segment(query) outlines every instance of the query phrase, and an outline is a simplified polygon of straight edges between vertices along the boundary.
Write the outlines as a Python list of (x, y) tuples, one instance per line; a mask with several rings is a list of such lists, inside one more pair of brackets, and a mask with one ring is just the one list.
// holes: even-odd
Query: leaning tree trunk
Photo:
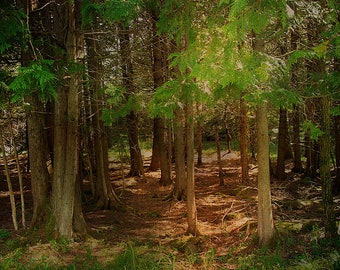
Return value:
[(278, 144), (278, 146), (277, 165), (276, 170), (276, 177), (280, 180), (285, 180), (286, 178), (285, 167), (285, 163), (287, 147), (288, 126), (287, 119), (287, 110), (281, 107), (280, 109), (279, 120)]
[(10, 171), (8, 167), (8, 160), (6, 154), (5, 146), (3, 137), (3, 133), (2, 131), (3, 127), (0, 127), (0, 147), (2, 154), (4, 162), (5, 173), (6, 175), (6, 180), (8, 188), (10, 199), (11, 208), (13, 225), (15, 230), (18, 230), (18, 226), (17, 217), (16, 207), (15, 198), (12, 186), (12, 184), (10, 176)]
[(321, 99), (321, 125), (323, 133), (320, 139), (320, 175), (322, 183), (322, 191), (324, 219), (325, 233), (325, 237), (329, 239), (334, 239), (337, 235), (336, 218), (335, 218), (333, 198), (332, 189), (332, 181), (330, 171), (330, 158), (331, 144), (330, 103), (330, 98), (327, 96), (323, 96)]
[(241, 97), (240, 100), (240, 149), (241, 161), (242, 181), (244, 183), (248, 183), (249, 181), (249, 176), (248, 157), (248, 152), (247, 127), (247, 112), (246, 105), (245, 105), (243, 97)]
[(22, 222), (23, 228), (26, 229), (26, 224), (25, 205), (24, 195), (23, 184), (22, 169), (20, 165), (19, 157), (17, 149), (17, 146), (15, 142), (14, 133), (12, 125), (12, 115), (10, 111), (9, 114), (9, 118), (8, 116), (9, 121), (9, 125), (10, 135), (12, 142), (14, 153), (16, 164), (17, 171), (18, 175), (19, 184), (20, 194), (21, 210)]
[(267, 105), (268, 104), (264, 103), (260, 106), (258, 106), (256, 114), (257, 134), (257, 141), (258, 153), (257, 157), (258, 167), (258, 229), (259, 241), (260, 245), (268, 245), (271, 240), (273, 236), (273, 220), (271, 200), (270, 176), (269, 159), (269, 138), (268, 133), (267, 110)]

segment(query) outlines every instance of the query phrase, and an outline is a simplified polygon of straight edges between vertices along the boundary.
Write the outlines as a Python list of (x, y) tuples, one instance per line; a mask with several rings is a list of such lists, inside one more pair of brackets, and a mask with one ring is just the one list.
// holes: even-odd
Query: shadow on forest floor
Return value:
[[(195, 168), (196, 200), (199, 226), (202, 236), (195, 238), (185, 236), (186, 228), (186, 203), (172, 200), (164, 200), (171, 191), (171, 187), (164, 187), (159, 185), (160, 172), (146, 172), (143, 178), (126, 178), (122, 180), (119, 168), (112, 171), (112, 182), (116, 192), (124, 203), (131, 207), (130, 212), (104, 211), (93, 211), (89, 204), (84, 204), (84, 215), (89, 226), (94, 232), (93, 236), (80, 243), (60, 242), (47, 239), (41, 231), (12, 231), (10, 206), (6, 184), (2, 175), (0, 181), (0, 203), (1, 207), (0, 218), (0, 269), (13, 269), (13, 262), (16, 269), (36, 269), (36, 265), (44, 265), (45, 269), (54, 269), (63, 266), (67, 269), (278, 269), (286, 268), (293, 269), (324, 269), (325, 263), (335, 267), (340, 266), (340, 256), (336, 249), (340, 247), (340, 241), (323, 242), (321, 190), (319, 182), (309, 179), (301, 179), (300, 175), (289, 173), (287, 181), (277, 181), (272, 178), (272, 197), (276, 234), (273, 246), (269, 249), (258, 249), (256, 242), (257, 210), (256, 165), (250, 171), (251, 184), (241, 184), (240, 162), (237, 153), (223, 154), (223, 169), (225, 173), (224, 186), (219, 186), (218, 166), (214, 155), (205, 156), (203, 165)], [(27, 214), (30, 219), (32, 207), (29, 178), (27, 173), (25, 182)], [(335, 197), (335, 207), (339, 215), (339, 197)]]

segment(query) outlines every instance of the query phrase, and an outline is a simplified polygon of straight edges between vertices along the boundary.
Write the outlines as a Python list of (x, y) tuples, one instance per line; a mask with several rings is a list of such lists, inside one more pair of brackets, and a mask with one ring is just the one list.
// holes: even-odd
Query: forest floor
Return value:
[[(146, 171), (143, 178), (123, 178), (119, 163), (112, 162), (111, 180), (117, 194), (130, 210), (124, 212), (104, 210), (94, 210), (91, 203), (89, 185), (85, 180), (85, 193), (90, 200), (84, 204), (84, 215), (91, 231), (91, 237), (81, 242), (53, 241), (41, 230), (25, 230), (13, 231), (7, 184), (2, 171), (0, 175), (0, 269), (95, 269), (323, 269), (340, 269), (340, 241), (323, 241), (321, 187), (317, 180), (294, 174), (287, 168), (287, 181), (271, 180), (272, 191), (273, 213), (275, 224), (275, 237), (271, 248), (257, 248), (257, 186), (256, 181), (257, 167), (255, 162), (250, 165), (250, 184), (241, 183), (240, 159), (237, 152), (228, 153), (222, 152), (224, 176), (224, 186), (219, 186), (219, 174), (216, 154), (206, 155), (203, 160), (203, 165), (195, 168), (196, 194), (196, 202), (199, 228), (202, 235), (198, 237), (186, 236), (187, 223), (186, 201), (164, 200), (171, 192), (171, 187), (164, 187), (159, 185), (160, 172)], [(29, 175), (24, 174), (24, 181), (27, 220), (31, 217), (32, 206)], [(18, 217), (20, 217), (20, 202), (15, 176), (13, 176), (14, 188), (16, 194)], [(335, 197), (335, 208), (338, 219), (340, 210), (340, 197)], [(145, 152), (146, 169), (150, 158), (149, 153)]]

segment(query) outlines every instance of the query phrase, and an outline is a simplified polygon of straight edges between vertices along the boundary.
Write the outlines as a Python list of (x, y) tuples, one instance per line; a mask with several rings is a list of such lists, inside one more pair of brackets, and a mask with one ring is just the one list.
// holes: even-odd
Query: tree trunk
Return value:
[[(197, 166), (203, 166), (202, 155), (203, 146), (202, 139), (203, 134), (202, 136), (203, 131), (202, 124), (199, 118), (197, 121), (197, 136), (196, 134), (197, 140)], [(199, 108), (199, 106), (196, 107)]]
[(247, 131), (248, 127), (247, 126), (247, 111), (246, 107), (244, 103), (243, 97), (241, 97), (240, 100), (240, 149), (241, 161), (242, 181), (244, 183), (249, 183), (249, 176), (248, 157), (248, 148)]
[(23, 228), (26, 229), (26, 221), (25, 208), (25, 204), (24, 195), (23, 186), (22, 169), (20, 165), (19, 157), (15, 140), (12, 124), (12, 114), (10, 110), (8, 120), (9, 118), (9, 125), (10, 135), (12, 142), (13, 147), (17, 170), (19, 183), (20, 195), (21, 210), (22, 222)]
[(174, 134), (174, 139), (175, 161), (175, 166), (176, 174), (174, 192), (174, 196), (177, 200), (181, 200), (185, 199), (187, 191), (186, 175), (185, 162), (185, 155), (184, 132), (184, 128), (183, 126), (184, 122), (183, 115), (183, 111), (179, 108), (175, 111)]
[[(35, 90), (31, 95), (25, 97), (25, 101), (30, 105), (27, 114), (27, 127), (28, 147), (29, 167), (31, 174), (31, 181), (33, 205), (33, 214), (31, 222), (31, 227), (38, 227), (44, 223), (48, 217), (47, 213), (49, 192), (48, 191), (50, 176), (47, 167), (47, 162), (49, 151), (47, 152), (48, 147), (45, 118), (46, 116), (43, 102), (39, 100), (38, 94)], [(48, 12), (45, 9), (40, 12), (29, 12), (29, 25), (32, 38), (43, 39), (39, 26), (42, 21), (45, 29), (50, 29), (49, 25), (51, 22), (45, 18), (49, 16)], [(22, 66), (28, 66), (31, 61), (35, 60), (35, 55), (34, 48), (28, 45), (29, 50), (22, 50), (21, 55), (21, 62)], [(29, 1), (18, 2), (25, 11)], [(38, 48), (41, 53), (46, 53), (46, 48)], [(39, 3), (42, 5), (45, 3)]]
[[(70, 239), (74, 237), (74, 220), (76, 193), (76, 184), (78, 176), (79, 163), (79, 138), (78, 129), (79, 107), (80, 79), (78, 74), (74, 72), (66, 74), (63, 86), (58, 89), (58, 101), (55, 106), (54, 159), (54, 169), (52, 191), (52, 209), (56, 224), (56, 237), (63, 237)], [(66, 58), (61, 58), (70, 62), (76, 62), (79, 55), (78, 48), (79, 43), (76, 30), (78, 27), (76, 18), (80, 11), (79, 2), (75, 0), (74, 4), (61, 2), (56, 5), (57, 12), (55, 15), (55, 30), (57, 34), (56, 38), (66, 53)]]
[(149, 168), (150, 171), (155, 171), (159, 169), (160, 168), (161, 152), (160, 147), (162, 142), (161, 142), (163, 134), (161, 129), (165, 128), (164, 127), (161, 122), (162, 122), (162, 119), (157, 117), (158, 118), (154, 118), (153, 133), (152, 153), (152, 157), (151, 162)]
[(171, 160), (170, 135), (169, 131), (166, 127), (163, 120), (162, 121), (162, 138), (160, 148), (161, 153), (160, 154), (161, 175), (160, 183), (164, 186), (170, 185), (172, 184), (171, 171)]
[[(131, 112), (126, 116), (126, 120), (128, 132), (129, 145), (130, 155), (130, 169), (129, 176), (142, 176), (144, 172), (143, 162), (141, 152), (139, 145), (139, 135), (138, 118), (135, 111), (131, 110)], [(130, 39), (129, 29), (124, 27), (122, 22), (119, 26), (120, 53), (121, 57), (121, 65), (122, 69), (123, 85), (126, 89), (125, 97), (127, 101), (135, 92), (133, 80), (133, 68), (131, 56)]]
[(186, 146), (187, 152), (187, 199), (188, 221), (188, 226), (187, 233), (195, 236), (199, 235), (197, 224), (197, 212), (195, 198), (195, 189), (194, 166), (194, 129), (193, 104), (192, 97), (189, 97), (189, 101), (187, 103), (187, 148)]
[(302, 173), (303, 171), (302, 161), (301, 156), (301, 149), (300, 130), (300, 111), (298, 105), (294, 106), (293, 118), (292, 123), (293, 121), (293, 142), (294, 162), (294, 166), (292, 170), (294, 172)]
[(285, 172), (285, 163), (287, 147), (288, 126), (287, 119), (287, 110), (281, 107), (280, 110), (278, 139), (278, 151), (277, 160), (276, 175), (277, 179), (281, 180), (285, 180), (287, 176)]
[(43, 111), (43, 104), (40, 102), (36, 93), (34, 93), (26, 100), (31, 104), (31, 109), (28, 115), (27, 126), (28, 124), (28, 133), (29, 153), (31, 176), (32, 193), (33, 203), (33, 215), (31, 223), (31, 227), (36, 227), (42, 224), (46, 221), (47, 216), (48, 196), (48, 183), (50, 179), (46, 164), (46, 153), (45, 151), (47, 142), (46, 141), (46, 134), (44, 130), (45, 125)]
[(268, 133), (267, 110), (267, 105), (268, 104), (264, 103), (260, 106), (258, 106), (256, 114), (257, 132), (257, 141), (258, 153), (257, 157), (258, 163), (258, 229), (259, 241), (260, 245), (268, 245), (272, 238), (273, 234), (273, 220), (271, 200), (270, 176), (269, 159), (269, 138)]
[[(111, 184), (109, 176), (108, 145), (107, 130), (104, 126), (104, 124), (100, 117), (102, 113), (103, 102), (102, 85), (102, 63), (101, 58), (102, 48), (100, 38), (99, 36), (95, 38), (91, 37), (86, 40), (88, 51), (88, 71), (90, 79), (90, 83), (91, 91), (88, 91), (93, 94), (92, 98), (91, 107), (93, 110), (92, 124), (93, 130), (93, 138), (94, 160), (96, 177), (95, 196), (97, 201), (96, 204), (97, 208), (102, 209), (121, 209), (122, 205), (119, 199), (116, 195)], [(95, 21), (95, 25), (97, 25), (97, 21)]]
[(330, 171), (330, 163), (331, 139), (330, 102), (330, 98), (327, 96), (323, 96), (321, 99), (321, 125), (323, 133), (320, 139), (320, 173), (322, 184), (322, 191), (324, 219), (325, 233), (325, 237), (329, 239), (334, 239), (337, 235), (336, 218), (335, 218), (333, 198), (332, 189), (332, 181)]
[(334, 186), (334, 190), (336, 194), (340, 194), (340, 116), (335, 116), (334, 118), (334, 122), (335, 140), (335, 149), (336, 167), (336, 176)]
[(220, 186), (224, 186), (224, 176), (223, 172), (221, 156), (220, 143), (218, 129), (217, 125), (215, 125), (215, 139), (217, 155), (217, 159), (219, 170), (219, 182)]

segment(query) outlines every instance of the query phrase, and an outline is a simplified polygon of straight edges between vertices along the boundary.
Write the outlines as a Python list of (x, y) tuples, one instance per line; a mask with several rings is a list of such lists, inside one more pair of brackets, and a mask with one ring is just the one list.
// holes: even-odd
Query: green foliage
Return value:
[(23, 22), (25, 22), (26, 16), (23, 11), (16, 9), (10, 5), (9, 1), (1, 0), (0, 3), (1, 8), (0, 9), (0, 23), (1, 27), (0, 36), (0, 54), (4, 53), (15, 45), (24, 46), (26, 39), (27, 41), (28, 33), (27, 25)]
[(129, 269), (134, 270), (155, 269), (174, 269), (174, 258), (173, 254), (163, 251), (159, 248), (154, 248), (142, 245), (137, 245), (133, 242), (128, 242), (126, 245), (125, 250), (119, 254), (118, 254), (113, 263), (110, 264), (111, 269)]
[(103, 109), (103, 113), (101, 119), (106, 123), (104, 124), (109, 125), (121, 118), (127, 116), (130, 112), (135, 111), (135, 112), (140, 110), (142, 106), (142, 101), (143, 99), (140, 94), (137, 93), (132, 95), (128, 93), (126, 89), (122, 87), (112, 85), (108, 85), (104, 91), (107, 96), (107, 103), (108, 107)]
[(315, 140), (317, 141), (320, 136), (322, 136), (324, 132), (311, 121), (309, 120), (305, 120), (302, 125), (303, 130), (310, 135), (311, 139)]
[(10, 87), (14, 92), (13, 101), (17, 101), (22, 99), (24, 97), (30, 95), (35, 92), (38, 93), (39, 98), (43, 100), (57, 99), (57, 94), (55, 89), (56, 77), (53, 72), (53, 68), (54, 60), (40, 60), (38, 61), (33, 61), (26, 67), (21, 67), (18, 72), (18, 74), (10, 85)]
[(184, 37), (188, 39), (189, 44), (194, 40), (196, 36), (196, 32), (193, 26), (194, 17), (195, 5), (194, 1), (167, 0), (166, 0), (162, 6), (161, 10), (160, 17), (157, 23), (158, 31), (160, 33), (166, 33), (170, 39), (176, 41), (176, 45), (180, 45)]
[(162, 87), (157, 88), (154, 94), (147, 107), (149, 112), (152, 117), (164, 117), (170, 119), (174, 116), (174, 111), (179, 107), (184, 107), (180, 99), (180, 94), (178, 82), (174, 80), (170, 80), (161, 86)]
[(9, 231), (5, 229), (0, 229), (0, 241), (3, 240), (7, 240), (10, 236), (11, 235)]
[(95, 16), (97, 16), (97, 14), (102, 15), (102, 9), (100, 4), (96, 3), (92, 0), (83, 0), (82, 3), (82, 11), (81, 9), (82, 15), (82, 24), (83, 26), (87, 26), (92, 25), (95, 20)]
[(100, 12), (102, 15), (104, 20), (110, 23), (118, 22), (122, 22), (126, 25), (128, 25), (131, 21), (137, 17), (143, 5), (143, 1), (139, 0), (107, 0), (102, 3), (101, 8), (101, 12)]

